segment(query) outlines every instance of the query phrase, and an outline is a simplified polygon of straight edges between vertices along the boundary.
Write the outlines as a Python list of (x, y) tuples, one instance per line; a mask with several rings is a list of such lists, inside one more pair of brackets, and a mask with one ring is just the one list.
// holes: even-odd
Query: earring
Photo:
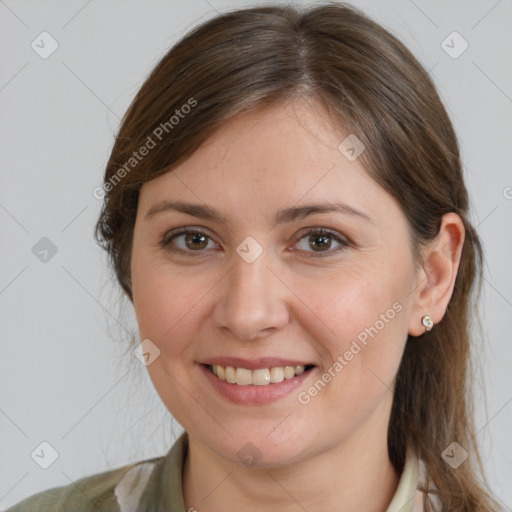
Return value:
[(426, 331), (431, 331), (434, 325), (432, 318), (428, 315), (426, 315), (422, 317), (421, 321), (424, 326)]

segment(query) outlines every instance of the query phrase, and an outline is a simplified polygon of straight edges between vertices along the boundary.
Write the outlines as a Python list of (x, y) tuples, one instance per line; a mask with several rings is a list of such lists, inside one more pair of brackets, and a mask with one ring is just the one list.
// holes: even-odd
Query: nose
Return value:
[(277, 276), (264, 252), (255, 261), (249, 263), (235, 253), (233, 257), (234, 262), (221, 287), (220, 296), (216, 302), (214, 313), (215, 325), (220, 329), (229, 330), (235, 339), (249, 341), (266, 337), (281, 329), (289, 323), (290, 318), (287, 298), (291, 292)]

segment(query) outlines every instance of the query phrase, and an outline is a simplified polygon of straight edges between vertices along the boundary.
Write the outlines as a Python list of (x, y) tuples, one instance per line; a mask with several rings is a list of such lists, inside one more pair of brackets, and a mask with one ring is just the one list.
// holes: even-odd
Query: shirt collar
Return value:
[(158, 512), (162, 511), (171, 512), (186, 512), (183, 496), (182, 485), (182, 472), (188, 449), (188, 435), (184, 431), (181, 436), (177, 439), (167, 454), (155, 467), (144, 490), (137, 510), (141, 512)]
[(405, 464), (395, 493), (386, 511), (387, 512), (412, 512), (418, 482), (419, 472), (419, 460), (412, 451), (409, 451), (406, 456)]

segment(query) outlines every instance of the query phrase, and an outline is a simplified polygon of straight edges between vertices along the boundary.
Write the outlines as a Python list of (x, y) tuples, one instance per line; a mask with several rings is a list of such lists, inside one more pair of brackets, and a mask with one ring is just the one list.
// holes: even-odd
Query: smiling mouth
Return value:
[(259, 386), (265, 386), (282, 382), (309, 371), (315, 366), (311, 364), (295, 366), (290, 366), (263, 368), (253, 370), (244, 368), (239, 368), (231, 366), (223, 366), (215, 364), (213, 365), (206, 365), (210, 372), (214, 374), (219, 380), (240, 386), (248, 386), (252, 385)]

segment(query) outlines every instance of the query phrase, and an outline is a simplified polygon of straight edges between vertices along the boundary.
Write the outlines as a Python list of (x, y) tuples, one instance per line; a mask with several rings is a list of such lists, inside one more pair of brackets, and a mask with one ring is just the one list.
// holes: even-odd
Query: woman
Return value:
[(165, 456), (84, 478), (74, 484), (40, 493), (9, 509), (13, 512), (33, 510), (200, 511), (240, 510), (427, 511), (499, 511), (477, 474), (481, 467), (471, 413), (470, 377), (470, 302), (481, 271), (481, 245), (468, 216), (468, 202), (454, 129), (427, 73), (399, 40), (351, 6), (330, 4), (301, 11), (293, 7), (267, 7), (238, 10), (207, 21), (176, 44), (154, 69), (125, 115), (105, 172), (103, 209), (97, 225), (97, 239), (108, 252), (120, 284), (133, 303), (140, 333), (139, 354), (161, 399), (186, 431)]

